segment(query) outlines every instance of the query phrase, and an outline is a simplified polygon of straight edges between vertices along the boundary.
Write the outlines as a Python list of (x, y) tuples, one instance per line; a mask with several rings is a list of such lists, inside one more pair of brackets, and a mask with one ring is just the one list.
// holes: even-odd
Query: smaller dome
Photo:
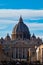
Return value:
[(2, 36), (1, 39), (1, 44), (3, 44), (4, 40)]
[(9, 35), (8, 33), (7, 36), (6, 35), (5, 40), (11, 40), (10, 36)]
[(36, 37), (33, 32), (32, 38), (36, 38)]

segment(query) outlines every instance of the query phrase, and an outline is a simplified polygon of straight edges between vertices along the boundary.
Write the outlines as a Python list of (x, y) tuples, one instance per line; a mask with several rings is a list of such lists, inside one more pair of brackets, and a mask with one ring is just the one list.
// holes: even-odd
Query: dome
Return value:
[[(23, 22), (23, 20), (21, 16), (18, 23), (18, 25), (17, 23), (13, 29), (12, 33), (13, 37), (16, 36), (18, 39), (18, 37), (23, 38), (30, 38), (30, 33), (28, 28)], [(15, 35), (15, 34), (16, 34), (17, 35)]]
[(7, 36), (6, 35), (5, 40), (11, 40), (10, 36), (9, 35), (8, 33)]
[(36, 37), (33, 32), (32, 38), (36, 38)]

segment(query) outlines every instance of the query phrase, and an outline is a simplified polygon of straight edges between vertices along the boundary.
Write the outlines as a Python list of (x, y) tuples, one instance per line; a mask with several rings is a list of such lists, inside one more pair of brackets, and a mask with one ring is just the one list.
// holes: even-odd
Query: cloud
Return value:
[[(26, 25), (27, 25), (30, 30), (43, 30), (43, 23), (32, 23), (28, 22), (30, 23), (24, 21)], [(8, 24), (10, 26), (11, 25), (15, 26), (18, 22), (18, 21), (6, 20), (0, 20), (0, 26), (1, 24), (0, 29), (3, 29), (8, 27)]]
[(15, 21), (6, 19), (0, 19), (0, 24), (13, 24), (13, 23), (15, 24), (19, 21)]
[(3, 20), (3, 18), (15, 20), (15, 19), (19, 20), (17, 19), (21, 16), (20, 15), (24, 18), (22, 19), (31, 19), (32, 20), (43, 19), (43, 10), (37, 10), (25, 9), (0, 9), (0, 20), (2, 18)]
[(26, 25), (32, 30), (43, 30), (43, 23), (27, 23), (26, 21)]

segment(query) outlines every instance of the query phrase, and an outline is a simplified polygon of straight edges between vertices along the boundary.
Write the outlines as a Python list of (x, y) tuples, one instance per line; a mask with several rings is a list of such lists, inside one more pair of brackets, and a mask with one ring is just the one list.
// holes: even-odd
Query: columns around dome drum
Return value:
[(17, 33), (19, 34), (12, 33), (12, 40), (19, 39), (30, 39), (30, 35), (29, 35), (26, 33)]
[(12, 40), (17, 39), (23, 39), (23, 34), (22, 33), (14, 34), (13, 32), (12, 36)]
[(12, 34), (12, 40), (16, 39), (16, 34), (12, 33), (11, 36)]

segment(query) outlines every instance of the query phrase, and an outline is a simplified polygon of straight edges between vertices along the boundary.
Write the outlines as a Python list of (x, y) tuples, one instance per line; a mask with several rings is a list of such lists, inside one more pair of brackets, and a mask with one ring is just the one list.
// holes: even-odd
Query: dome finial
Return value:
[(23, 22), (22, 16), (20, 16), (19, 21), (19, 22)]

